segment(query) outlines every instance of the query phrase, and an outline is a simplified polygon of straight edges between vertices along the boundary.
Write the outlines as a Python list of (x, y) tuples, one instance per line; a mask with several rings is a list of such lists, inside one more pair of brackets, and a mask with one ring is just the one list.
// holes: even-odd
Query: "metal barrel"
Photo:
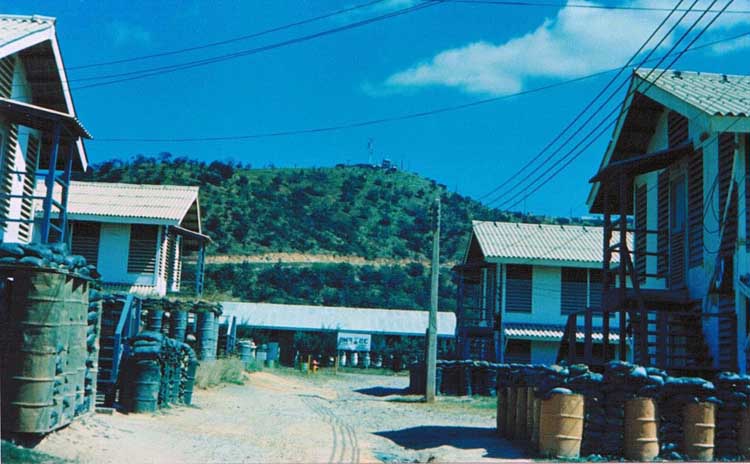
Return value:
[(198, 366), (198, 362), (196, 358), (192, 356), (189, 361), (187, 367), (185, 384), (183, 390), (183, 400), (184, 404), (188, 405), (192, 404), (192, 396), (194, 387), (196, 371)]
[(138, 413), (153, 412), (157, 410), (158, 404), (159, 392), (161, 381), (161, 371), (159, 363), (154, 360), (138, 360), (133, 363), (133, 376), (132, 380), (133, 384), (132, 395), (132, 412)]
[(575, 394), (553, 394), (551, 398), (541, 401), (539, 440), (540, 440), (540, 451), (542, 455), (554, 458), (578, 458), (580, 454), (584, 420), (584, 396)]
[(527, 387), (518, 387), (516, 390), (516, 403), (515, 424), (513, 438), (520, 441), (525, 440), (527, 436)]
[(170, 331), (170, 337), (180, 342), (184, 342), (186, 337), (188, 321), (188, 315), (187, 311), (181, 310), (176, 310), (171, 312)]
[(692, 403), (686, 404), (683, 410), (683, 425), (684, 451), (690, 459), (705, 461), (713, 461), (714, 451), (715, 421), (715, 405), (712, 403), (704, 402), (702, 403)]
[(152, 306), (148, 311), (148, 315), (147, 324), (148, 330), (156, 332), (162, 332), (162, 327), (164, 315), (164, 310)]
[(84, 280), (68, 276), (65, 295), (65, 306), (70, 322), (68, 344), (67, 372), (72, 373), (72, 392), (76, 395), (70, 399), (74, 401), (73, 410), (74, 415), (83, 412), (86, 369), (86, 360), (88, 356), (88, 352), (86, 344), (88, 324), (88, 283)]
[(252, 361), (252, 345), (248, 342), (244, 341), (239, 343), (240, 353), (240, 358), (243, 365), (247, 370), (249, 365)]
[(216, 358), (217, 345), (218, 341), (216, 335), (216, 315), (211, 311), (202, 311), (197, 314), (198, 358), (202, 360), (211, 360)]
[(60, 386), (56, 387), (56, 380), (59, 384), (63, 381), (61, 374), (64, 368), (67, 339), (67, 321), (63, 303), (67, 277), (61, 273), (45, 269), (5, 269), (0, 269), (0, 277), (13, 277), (12, 290), (6, 294), (7, 321), (3, 323), (8, 339), (3, 351), (2, 402), (4, 431), (26, 433), (46, 433), (68, 423), (62, 420), (60, 408), (56, 406), (55, 399), (61, 404)]
[(654, 400), (650, 398), (635, 398), (625, 402), (624, 431), (624, 447), (625, 457), (630, 460), (641, 461), (650, 461), (655, 459), (659, 454), (658, 425), (656, 404)]

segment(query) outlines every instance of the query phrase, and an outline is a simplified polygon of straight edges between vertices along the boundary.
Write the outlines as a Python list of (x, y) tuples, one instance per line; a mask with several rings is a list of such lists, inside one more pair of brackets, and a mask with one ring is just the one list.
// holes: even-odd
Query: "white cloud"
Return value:
[[(430, 86), (444, 86), (457, 88), (466, 92), (498, 95), (522, 90), (526, 81), (535, 78), (569, 78), (623, 65), (665, 17), (665, 12), (633, 10), (613, 10), (564, 7), (552, 18), (547, 19), (533, 31), (500, 44), (478, 41), (464, 46), (443, 51), (428, 60), (394, 74), (386, 79), (385, 86), (395, 88)], [(728, 30), (750, 22), (749, 15), (725, 14), (712, 26), (711, 31)], [(664, 41), (662, 48), (669, 46), (684, 29), (698, 17), (698, 13), (689, 13), (671, 36)], [(650, 44), (655, 45), (659, 39), (681, 15), (675, 14)], [(636, 5), (674, 7), (669, 2), (631, 3)], [(716, 53), (724, 53), (738, 48), (721, 48), (717, 46), (712, 50)], [(708, 22), (713, 13), (708, 13), (695, 30)], [(707, 7), (709, 2), (704, 0), (696, 8)], [(720, 1), (713, 9), (724, 5)], [(688, 44), (688, 38), (680, 46)], [(691, 3), (684, 2), (685, 8)]]
[(135, 44), (146, 44), (151, 42), (152, 36), (150, 32), (141, 26), (139, 25), (122, 21), (115, 21), (109, 24), (110, 33), (116, 46), (127, 46)]

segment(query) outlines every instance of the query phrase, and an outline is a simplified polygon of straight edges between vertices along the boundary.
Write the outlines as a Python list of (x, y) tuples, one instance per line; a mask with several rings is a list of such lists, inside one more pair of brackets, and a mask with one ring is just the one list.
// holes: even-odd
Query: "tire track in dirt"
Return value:
[[(359, 463), (361, 455), (356, 430), (336, 415), (331, 408), (324, 403), (330, 400), (314, 395), (298, 395), (307, 406), (316, 414), (329, 424), (332, 430), (333, 438), (331, 456), (329, 460), (329, 464), (340, 463)], [(338, 453), (338, 460), (335, 459)]]

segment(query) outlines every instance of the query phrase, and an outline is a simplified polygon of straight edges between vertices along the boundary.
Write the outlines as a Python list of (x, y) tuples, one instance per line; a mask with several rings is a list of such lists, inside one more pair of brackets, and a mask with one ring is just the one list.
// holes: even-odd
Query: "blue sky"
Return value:
[[(111, 2), (59, 0), (47, 2), (8, 2), (1, 11), (18, 14), (39, 14), (57, 17), (57, 29), (79, 117), (96, 138), (173, 138), (239, 135), (312, 128), (394, 116), (479, 100), (538, 87), (624, 64), (667, 13), (661, 12), (550, 7), (528, 7), (448, 2), (376, 23), (294, 45), (207, 66), (112, 85), (76, 90), (79, 86), (98, 81), (77, 80), (184, 62), (270, 44), (411, 6), (418, 0), (386, 0), (372, 7), (270, 35), (188, 53), (117, 65), (79, 69), (74, 67), (176, 49), (244, 35), (362, 3), (346, 0), (201, 2), (145, 1)], [(328, 166), (344, 162), (367, 162), (369, 138), (374, 140), (375, 162), (384, 157), (468, 195), (478, 198), (503, 182), (553, 138), (611, 77), (607, 75), (541, 92), (425, 118), (326, 133), (237, 141), (174, 143), (90, 141), (87, 145), (92, 162), (166, 151), (203, 160), (232, 159), (258, 166)], [(584, 215), (589, 178), (595, 172), (610, 134), (605, 134), (552, 182), (515, 208), (539, 214)], [(674, 67), (685, 70), (747, 74), (750, 42), (747, 38), (687, 54)], [(725, 14), (697, 44), (750, 31), (750, 14)], [(671, 1), (644, 0), (620, 5), (672, 7)], [(662, 45), (663, 52), (685, 28), (681, 25)], [(750, 0), (736, 0), (731, 8), (750, 10)], [(698, 16), (690, 14), (682, 23), (690, 24)]]

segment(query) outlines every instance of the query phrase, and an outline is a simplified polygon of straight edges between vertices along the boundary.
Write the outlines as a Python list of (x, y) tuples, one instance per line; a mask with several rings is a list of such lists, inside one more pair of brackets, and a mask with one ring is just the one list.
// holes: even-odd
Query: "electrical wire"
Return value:
[[(245, 140), (291, 136), (331, 132), (422, 118), (481, 106), (513, 98), (541, 92), (598, 77), (617, 71), (622, 67), (618, 67), (514, 93), (474, 101), (457, 105), (446, 106), (423, 111), (375, 119), (351, 122), (334, 125), (303, 129), (292, 129), (261, 133), (238, 135), (170, 138), (144, 137), (109, 137), (92, 139), (86, 142), (107, 142), (174, 143)], [(750, 36), (750, 31), (705, 43), (686, 51), (687, 53)], [(665, 55), (648, 61), (656, 61), (670, 55)]]

